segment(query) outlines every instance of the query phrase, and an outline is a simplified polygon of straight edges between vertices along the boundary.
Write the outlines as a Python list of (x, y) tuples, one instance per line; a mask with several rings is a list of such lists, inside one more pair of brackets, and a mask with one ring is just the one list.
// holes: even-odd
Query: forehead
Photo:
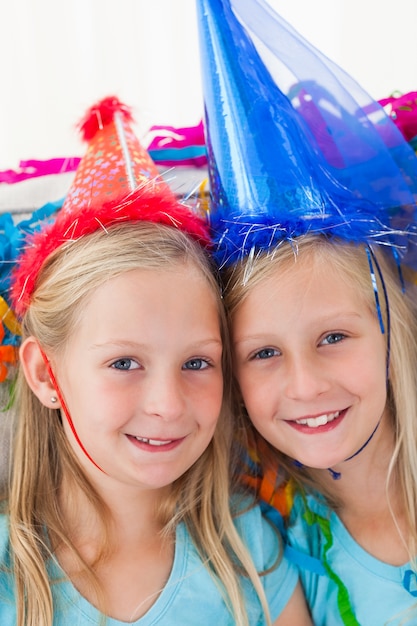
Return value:
[(243, 271), (244, 280), (240, 282), (248, 284), (248, 291), (252, 290), (255, 286), (268, 280), (275, 283), (279, 279), (284, 282), (289, 275), (289, 281), (296, 280), (301, 284), (303, 281), (308, 283), (310, 278), (314, 276), (319, 278), (323, 273), (327, 275), (331, 269), (333, 279), (368, 294), (371, 286), (371, 280), (367, 256), (363, 247), (345, 243), (324, 241), (319, 237), (313, 237), (309, 240), (292, 245), (285, 243), (270, 254), (262, 256), (253, 262), (252, 267), (246, 266)]
[[(298, 315), (302, 312), (307, 317), (318, 311), (355, 310), (370, 309), (369, 290), (353, 271), (343, 271), (342, 267), (334, 262), (333, 254), (318, 254), (310, 252), (288, 257), (283, 261), (279, 259), (266, 259), (260, 272), (254, 272), (243, 291), (243, 296), (235, 311), (234, 319), (238, 319), (246, 314), (262, 318), (272, 309), (293, 315)], [(369, 276), (369, 288), (371, 284)]]
[(165, 299), (172, 299), (173, 303), (181, 304), (181, 300), (193, 300), (198, 304), (197, 295), (215, 301), (217, 295), (207, 277), (196, 264), (188, 262), (171, 263), (165, 267), (154, 268), (150, 267), (145, 267), (128, 270), (108, 279), (96, 288), (91, 294), (90, 301), (99, 300), (107, 297), (109, 293), (122, 292), (127, 300), (135, 298), (145, 303), (152, 299), (155, 302), (161, 302)]
[(199, 317), (202, 324), (214, 322), (218, 326), (220, 319), (220, 296), (200, 267), (192, 262), (179, 262), (168, 265), (164, 268), (143, 268), (129, 269), (107, 279), (92, 290), (78, 311), (73, 329), (76, 333), (81, 327), (91, 324), (95, 328), (97, 321), (122, 328), (130, 320), (146, 316), (165, 325), (167, 321), (172, 325), (172, 318), (192, 321)]

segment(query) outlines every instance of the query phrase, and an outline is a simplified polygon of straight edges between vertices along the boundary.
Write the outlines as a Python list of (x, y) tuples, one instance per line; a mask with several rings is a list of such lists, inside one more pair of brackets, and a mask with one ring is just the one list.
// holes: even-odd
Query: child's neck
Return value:
[[(144, 536), (152, 536), (160, 531), (162, 527), (157, 515), (158, 507), (161, 501), (169, 496), (171, 486), (160, 489), (141, 489), (127, 485), (123, 489), (118, 482), (113, 483), (110, 479), (94, 485), (108, 512), (110, 526), (111, 538), (116, 546), (120, 541), (125, 542), (130, 541), (134, 543), (136, 537), (142, 540)], [(77, 487), (64, 481), (61, 490), (60, 505), (64, 516), (68, 523), (68, 527), (72, 529), (79, 543), (84, 535), (90, 544), (91, 538), (97, 535), (97, 529), (101, 527), (102, 513), (96, 510), (88, 496)]]
[(366, 551), (382, 561), (389, 564), (399, 566), (403, 565), (409, 561), (411, 557), (407, 549), (409, 538), (409, 529), (404, 506), (399, 495), (399, 491), (396, 479), (393, 477), (388, 493), (383, 480), (374, 483), (373, 491), (369, 482), (364, 481), (364, 490), (356, 498), (349, 492), (348, 496), (342, 499), (343, 504), (338, 512), (339, 517), (351, 535)]
[[(93, 566), (104, 600), (106, 614), (116, 619), (129, 622), (138, 619), (152, 606), (166, 583), (171, 570), (174, 556), (175, 537), (164, 538), (161, 533), (162, 525), (156, 514), (156, 508), (163, 494), (155, 490), (141, 491), (130, 489), (112, 489), (111, 483), (104, 489), (100, 488), (100, 494), (110, 512), (109, 534), (103, 547), (103, 525), (100, 513), (96, 511), (87, 498), (79, 489), (65, 485), (61, 493), (65, 495), (61, 499), (63, 513), (68, 522), (71, 533), (71, 540), (85, 561)], [(79, 566), (70, 550), (64, 546), (60, 546), (56, 552), (60, 564), (80, 593), (92, 604), (96, 606), (101, 602), (90, 580)]]
[(314, 472), (327, 493), (339, 503), (337, 513), (352, 536), (369, 553), (383, 561), (395, 565), (402, 565), (410, 559), (406, 546), (408, 531), (401, 493), (395, 473), (391, 476), (387, 492), (387, 481), (389, 466), (394, 447), (394, 438), (388, 417), (384, 417), (375, 436), (368, 446), (358, 455), (349, 461), (340, 464), (337, 469), (341, 474), (341, 478), (335, 481), (327, 470), (315, 470)]

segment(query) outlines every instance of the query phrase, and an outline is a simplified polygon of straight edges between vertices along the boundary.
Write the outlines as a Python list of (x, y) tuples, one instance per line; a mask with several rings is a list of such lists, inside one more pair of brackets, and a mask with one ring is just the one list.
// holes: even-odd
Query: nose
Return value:
[(180, 376), (172, 372), (162, 371), (148, 372), (141, 390), (141, 400), (143, 410), (146, 414), (156, 416), (165, 420), (175, 420), (182, 416), (185, 410), (185, 395), (183, 392)]
[(329, 374), (320, 361), (320, 360), (310, 355), (301, 354), (294, 357), (287, 357), (287, 361), (285, 371), (285, 382), (286, 394), (288, 398), (296, 400), (308, 401), (313, 399), (329, 390), (331, 386), (331, 380)]

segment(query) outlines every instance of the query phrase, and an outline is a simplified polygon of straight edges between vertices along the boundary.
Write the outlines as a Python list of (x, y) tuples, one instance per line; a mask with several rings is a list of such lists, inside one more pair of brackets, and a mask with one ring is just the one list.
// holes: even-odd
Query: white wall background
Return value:
[[(1, 81), (0, 114), (0, 169), (16, 168), (20, 159), (81, 155), (84, 151), (73, 127), (94, 100), (113, 93), (133, 107), (140, 137), (152, 124), (195, 125), (202, 117), (202, 106), (194, 0), (0, 0), (0, 71)], [(269, 0), (272, 6), (308, 39), (347, 71), (376, 99), (385, 97), (395, 90), (405, 92), (417, 89), (417, 0)]]

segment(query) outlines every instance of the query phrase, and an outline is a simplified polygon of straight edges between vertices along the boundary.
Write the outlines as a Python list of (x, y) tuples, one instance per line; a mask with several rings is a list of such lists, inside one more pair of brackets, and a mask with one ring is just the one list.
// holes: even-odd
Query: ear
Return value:
[(19, 351), (19, 360), (27, 382), (30, 388), (40, 401), (46, 407), (55, 409), (60, 407), (56, 391), (49, 375), (47, 366), (45, 362), (38, 342), (34, 337), (30, 336), (22, 344)]

